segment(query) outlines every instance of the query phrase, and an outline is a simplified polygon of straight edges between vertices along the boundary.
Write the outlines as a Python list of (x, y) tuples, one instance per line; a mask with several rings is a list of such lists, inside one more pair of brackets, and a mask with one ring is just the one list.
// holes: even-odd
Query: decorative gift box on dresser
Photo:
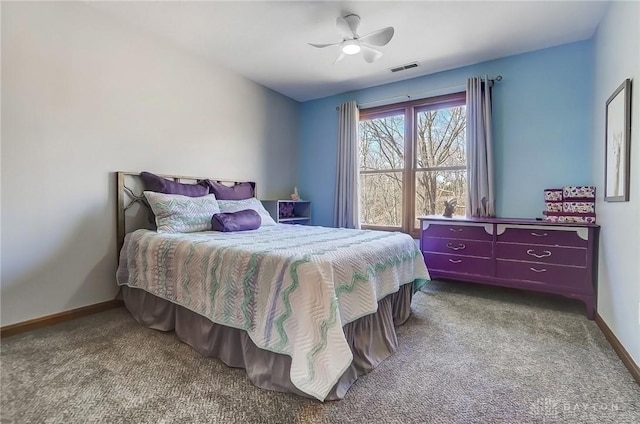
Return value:
[(544, 219), (546, 221), (564, 223), (596, 223), (595, 198), (596, 186), (566, 186), (561, 189), (544, 189), (545, 202)]
[(593, 319), (595, 315), (599, 226), (588, 223), (557, 223), (526, 219), (443, 217), (439, 216), (418, 217), (421, 223), (420, 246), (431, 277), (489, 284), (556, 294), (578, 299), (585, 303), (588, 318)]

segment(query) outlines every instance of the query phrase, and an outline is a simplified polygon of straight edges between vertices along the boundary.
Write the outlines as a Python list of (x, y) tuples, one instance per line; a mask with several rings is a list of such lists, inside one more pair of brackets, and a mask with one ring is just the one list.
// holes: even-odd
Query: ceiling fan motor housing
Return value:
[(360, 20), (360, 16), (359, 16), (355, 14), (348, 14), (343, 18), (348, 24), (354, 34), (353, 34), (355, 38), (359, 38), (358, 37), (356, 33), (358, 26), (359, 28)]

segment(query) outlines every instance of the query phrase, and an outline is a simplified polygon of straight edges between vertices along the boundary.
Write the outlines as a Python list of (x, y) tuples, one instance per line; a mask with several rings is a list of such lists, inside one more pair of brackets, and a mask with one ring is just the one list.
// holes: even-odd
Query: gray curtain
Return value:
[(493, 156), (493, 146), (491, 110), (491, 82), (486, 75), (485, 77), (468, 78), (466, 88), (466, 109), (467, 123), (466, 128), (468, 183), (466, 212), (467, 216), (486, 217), (495, 217), (495, 194)]
[(334, 220), (334, 227), (351, 228), (360, 228), (359, 215), (359, 167), (358, 134), (359, 110), (355, 101), (350, 101), (339, 105), (337, 163)]

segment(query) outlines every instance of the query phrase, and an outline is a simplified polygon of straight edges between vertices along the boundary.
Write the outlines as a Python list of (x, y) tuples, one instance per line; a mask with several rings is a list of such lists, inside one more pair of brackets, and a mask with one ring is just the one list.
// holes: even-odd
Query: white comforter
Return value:
[(422, 256), (412, 237), (401, 233), (342, 229), (281, 224), (252, 231), (230, 233), (210, 232), (182, 234), (160, 234), (147, 230), (138, 230), (127, 235), (121, 254), (117, 276), (118, 284), (142, 289), (205, 316), (215, 323), (245, 330), (259, 348), (291, 356), (292, 360), (290, 379), (302, 391), (320, 400), (324, 398), (351, 362), (352, 356), (341, 326), (376, 311), (378, 301), (387, 295), (398, 291), (400, 285), (411, 283), (422, 284), (430, 278)]

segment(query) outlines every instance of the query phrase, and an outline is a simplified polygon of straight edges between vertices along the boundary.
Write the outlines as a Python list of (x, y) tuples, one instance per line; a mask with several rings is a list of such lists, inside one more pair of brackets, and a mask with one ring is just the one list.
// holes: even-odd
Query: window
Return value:
[(464, 216), (466, 196), (466, 139), (465, 92), (451, 95), (393, 105), (361, 110), (359, 127), (360, 149), (360, 202), (361, 223), (364, 228), (399, 230), (417, 235), (419, 222), (416, 217), (423, 215), (443, 214), (445, 200), (457, 198), (456, 214)]
[(374, 116), (367, 119), (361, 119), (359, 127), (360, 145), (360, 177), (361, 225), (383, 227), (398, 229), (402, 227), (403, 219), (403, 196), (405, 161), (405, 121), (404, 112), (391, 111), (390, 113)]

